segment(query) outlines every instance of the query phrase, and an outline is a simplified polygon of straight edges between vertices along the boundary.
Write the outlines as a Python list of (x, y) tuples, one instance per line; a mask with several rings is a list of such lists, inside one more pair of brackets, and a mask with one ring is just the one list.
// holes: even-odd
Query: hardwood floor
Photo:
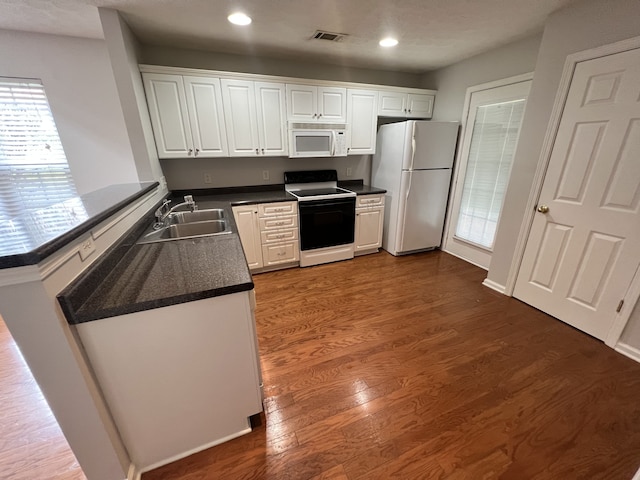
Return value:
[(250, 479), (489, 479), (585, 479), (630, 480), (640, 464), (640, 365), (580, 332), (516, 300), (498, 294), (481, 285), (485, 272), (445, 253), (433, 252), (396, 258), (383, 252), (346, 262), (256, 275), (257, 319), (266, 398), (262, 424), (247, 435), (143, 475), (143, 480)]
[(22, 357), (4, 322), (0, 316), (0, 479), (7, 480), (84, 480), (85, 477), (32, 375)]

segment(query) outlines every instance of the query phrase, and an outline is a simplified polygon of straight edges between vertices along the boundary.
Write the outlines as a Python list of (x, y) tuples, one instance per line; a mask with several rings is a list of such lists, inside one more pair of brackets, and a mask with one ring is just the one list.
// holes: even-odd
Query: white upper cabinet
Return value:
[(389, 117), (418, 118), (431, 118), (433, 109), (434, 95), (380, 91), (378, 115)]
[(219, 157), (228, 155), (226, 134), (224, 124), (219, 79), (203, 77), (184, 77), (180, 75), (149, 73), (144, 73), (143, 80), (159, 158)]
[(349, 126), (347, 130), (347, 143), (349, 155), (363, 154), (375, 154), (378, 104), (378, 92), (371, 90), (348, 89), (347, 94), (347, 122)]
[(193, 156), (193, 140), (188, 116), (185, 92), (182, 76), (177, 75), (146, 73), (143, 77), (149, 111), (159, 158), (181, 158)]
[(228, 156), (227, 140), (222, 103), (220, 80), (216, 78), (196, 77), (184, 77), (187, 106), (193, 139), (195, 156), (210, 157)]
[(225, 120), (229, 144), (229, 156), (285, 156), (287, 152), (285, 121), (285, 113), (284, 84), (259, 82), (231, 79), (222, 79), (222, 94), (225, 112)]
[(258, 131), (260, 147), (260, 154), (267, 156), (286, 156), (288, 151), (286, 124), (285, 89), (285, 84), (279, 83), (255, 82), (256, 108), (258, 120)]
[(346, 88), (302, 85), (286, 84), (287, 106), (287, 117), (290, 122), (310, 122), (345, 123), (347, 113)]

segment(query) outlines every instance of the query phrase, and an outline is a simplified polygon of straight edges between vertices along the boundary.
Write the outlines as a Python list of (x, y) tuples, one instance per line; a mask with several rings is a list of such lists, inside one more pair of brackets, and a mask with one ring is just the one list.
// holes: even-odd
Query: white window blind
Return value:
[(21, 247), (28, 248), (40, 236), (44, 241), (57, 231), (61, 232), (68, 228), (68, 222), (61, 222), (51, 206), (78, 196), (43, 86), (38, 80), (20, 80), (0, 77), (0, 224), (0, 254), (11, 254)]
[(468, 159), (455, 237), (492, 250), (496, 230), (509, 178), (526, 100), (522, 99), (508, 102), (479, 106), (476, 113)]

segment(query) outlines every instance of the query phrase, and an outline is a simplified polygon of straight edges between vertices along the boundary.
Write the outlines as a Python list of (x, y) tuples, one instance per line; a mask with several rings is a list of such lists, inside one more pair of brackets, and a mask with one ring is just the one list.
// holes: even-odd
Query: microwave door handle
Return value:
[(331, 131), (332, 136), (331, 155), (331, 156), (335, 156), (336, 142), (337, 141), (335, 129)]

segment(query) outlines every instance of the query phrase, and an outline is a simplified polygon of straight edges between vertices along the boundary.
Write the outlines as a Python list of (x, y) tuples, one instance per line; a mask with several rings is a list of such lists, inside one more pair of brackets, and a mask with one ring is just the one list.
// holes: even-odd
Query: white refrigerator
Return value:
[(401, 122), (383, 125), (378, 130), (376, 153), (373, 158), (372, 167), (372, 186), (386, 189), (384, 226), (382, 247), (391, 254), (398, 255), (436, 248), (441, 245), (443, 229), (459, 126), (458, 122), (412, 121)]

